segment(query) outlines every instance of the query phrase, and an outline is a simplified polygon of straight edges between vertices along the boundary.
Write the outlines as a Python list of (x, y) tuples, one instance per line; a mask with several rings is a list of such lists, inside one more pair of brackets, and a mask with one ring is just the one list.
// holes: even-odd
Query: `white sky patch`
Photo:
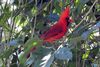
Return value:
[(15, 1), (13, 0), (3, 0), (0, 2), (5, 3), (7, 2), (7, 4), (11, 4)]
[(43, 62), (39, 65), (42, 67), (50, 67), (50, 66), (52, 63), (54, 59), (54, 54), (49, 53), (49, 54), (43, 57), (42, 60)]
[(10, 11), (11, 11), (15, 10), (17, 7), (18, 6), (12, 5), (11, 4)]
[(8, 19), (8, 23), (11, 24), (12, 24), (13, 21), (11, 17)]
[(93, 34), (95, 35), (93, 36), (100, 36), (99, 32), (97, 32)]
[(20, 32), (22, 29), (22, 27), (16, 27), (15, 31), (16, 30), (18, 32)]
[(19, 58), (24, 54), (23, 50), (19, 55), (18, 53), (18, 58)]
[[(17, 25), (16, 26), (15, 31), (20, 32), (22, 29), (22, 27)], [(8, 23), (12, 26), (13, 20), (11, 17), (8, 19)]]

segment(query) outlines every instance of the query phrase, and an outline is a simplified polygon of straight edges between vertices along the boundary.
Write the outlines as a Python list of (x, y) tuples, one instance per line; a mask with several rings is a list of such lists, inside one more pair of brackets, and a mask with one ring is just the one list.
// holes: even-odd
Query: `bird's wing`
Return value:
[[(54, 41), (63, 37), (65, 34), (67, 30), (65, 26), (62, 25), (61, 29), (60, 27), (61, 31), (54, 32), (56, 33), (51, 36), (47, 36), (49, 37), (45, 38), (45, 41), (50, 42)], [(57, 30), (58, 30), (58, 29), (57, 28)]]
[(53, 37), (45, 39), (44, 41), (47, 42), (52, 42), (61, 38), (65, 35), (65, 32), (62, 32)]
[(57, 34), (62, 32), (62, 26), (61, 26), (57, 24), (58, 25), (56, 25), (52, 27), (45, 33), (41, 36), (41, 38), (46, 39), (54, 36), (57, 35)]

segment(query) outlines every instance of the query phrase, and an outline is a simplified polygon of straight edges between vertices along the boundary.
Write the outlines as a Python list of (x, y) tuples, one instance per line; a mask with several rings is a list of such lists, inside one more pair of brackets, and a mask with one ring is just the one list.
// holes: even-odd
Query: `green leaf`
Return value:
[(76, 0), (74, 1), (76, 6), (80, 3), (80, 0)]
[(42, 40), (40, 40), (36, 35), (35, 37), (30, 39), (25, 43), (24, 47), (25, 51), (24, 49), (24, 53), (20, 58), (21, 63), (23, 66), (26, 61), (28, 59), (26, 57), (27, 53), (29, 53), (31, 48), (36, 47), (37, 47), (37, 46), (42, 44)]
[(75, 67), (76, 65), (76, 63), (74, 62), (69, 62), (68, 65), (68, 67)]
[(84, 4), (88, 2), (90, 0), (80, 0), (81, 3)]
[(44, 22), (39, 22), (41, 23), (37, 23), (36, 28), (37, 29), (43, 29), (44, 28), (43, 23)]
[(8, 47), (8, 49), (7, 49), (1, 54), (0, 55), (1, 58), (9, 58), (9, 57), (13, 52), (14, 47), (15, 48), (13, 45), (12, 47)]
[(2, 15), (4, 16), (0, 16), (0, 25), (5, 29), (9, 31), (11, 30), (11, 27), (6, 24), (6, 23), (9, 18), (9, 15), (7, 18), (7, 15)]
[(54, 2), (54, 6), (57, 14), (58, 12), (60, 15), (61, 11), (61, 7), (59, 6), (59, 2), (55, 0)]
[(88, 52), (87, 50), (85, 54), (83, 54), (82, 59), (87, 59), (89, 55), (90, 51), (88, 49)]
[(42, 59), (42, 58), (51, 52), (51, 50), (42, 46), (39, 46), (35, 52), (34, 53), (38, 58), (37, 59), (34, 63), (34, 67), (41, 67), (40, 64), (41, 63), (44, 61), (40, 59)]

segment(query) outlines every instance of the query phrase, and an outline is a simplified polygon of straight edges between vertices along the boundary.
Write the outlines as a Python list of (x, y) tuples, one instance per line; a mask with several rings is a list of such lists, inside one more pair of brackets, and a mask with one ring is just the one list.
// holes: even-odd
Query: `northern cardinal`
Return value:
[(60, 17), (57, 23), (52, 26), (51, 27), (50, 29), (41, 35), (40, 34), (40, 39), (41, 37), (44, 41), (45, 42), (49, 42), (50, 43), (63, 37), (65, 34), (67, 32), (69, 23), (73, 22), (71, 21), (73, 20), (69, 17), (70, 11), (70, 7), (68, 5), (67, 8), (62, 12)]

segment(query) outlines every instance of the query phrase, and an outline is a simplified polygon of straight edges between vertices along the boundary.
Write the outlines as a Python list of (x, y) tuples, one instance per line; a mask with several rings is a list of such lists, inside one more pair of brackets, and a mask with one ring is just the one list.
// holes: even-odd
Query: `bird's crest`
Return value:
[(65, 10), (61, 13), (60, 19), (67, 19), (65, 18), (69, 17), (70, 11), (70, 6), (67, 6)]

